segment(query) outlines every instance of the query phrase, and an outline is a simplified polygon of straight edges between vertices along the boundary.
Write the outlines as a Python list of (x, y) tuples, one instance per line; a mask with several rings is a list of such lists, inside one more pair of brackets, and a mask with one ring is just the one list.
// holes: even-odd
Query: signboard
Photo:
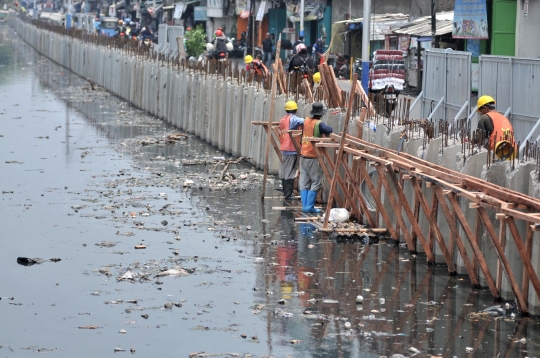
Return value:
[[(324, 14), (324, 4), (320, 2), (305, 2), (304, 7), (304, 21), (308, 21), (319, 20), (323, 18)], [(295, 1), (286, 1), (287, 9), (287, 16), (291, 22), (300, 22), (300, 5)]]
[(194, 21), (206, 21), (208, 20), (207, 15), (207, 7), (205, 6), (194, 6)]
[(452, 34), (452, 38), (465, 39), (488, 39), (488, 28), (487, 17), (486, 0), (455, 0), (454, 16)]
[(410, 44), (411, 38), (411, 36), (409, 35), (399, 35), (398, 38), (398, 49), (405, 52), (408, 52)]
[(260, 5), (256, 16), (256, 21), (263, 21), (264, 14), (265, 12), (266, 4), (266, 0), (263, 0)]
[(175, 19), (180, 19), (184, 11), (185, 5), (185, 3), (178, 3), (175, 5), (175, 9), (173, 17)]
[(294, 34), (296, 33), (295, 28), (284, 28), (282, 32), (283, 33)]

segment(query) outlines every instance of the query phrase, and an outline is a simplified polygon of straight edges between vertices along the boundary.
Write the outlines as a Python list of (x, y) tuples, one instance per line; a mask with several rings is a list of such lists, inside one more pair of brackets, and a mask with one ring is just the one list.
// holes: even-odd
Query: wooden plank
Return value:
[[(511, 216), (507, 221), (508, 227), (509, 228), (519, 253), (522, 259), (524, 267), (527, 273), (528, 278), (532, 284), (538, 298), (540, 299), (540, 281), (532, 265), (530, 257), (531, 251), (527, 251), (527, 249), (521, 238), (519, 231), (514, 220)], [(523, 296), (524, 300), (528, 301), (528, 296)], [(528, 242), (532, 240), (527, 237)]]
[[(352, 188), (356, 199), (360, 205), (361, 209), (368, 221), (368, 224), (372, 227), (376, 227), (377, 225), (373, 217), (372, 217), (363, 197), (361, 194), (359, 187), (360, 187), (356, 177), (352, 171), (349, 167), (347, 162), (342, 161), (343, 167), (345, 171), (347, 181), (353, 183)], [(351, 204), (355, 202), (354, 200), (351, 200)]]
[(272, 122), (272, 123), (264, 121), (251, 121), (252, 126), (253, 125), (257, 125), (270, 126), (268, 125), (275, 126), (279, 126), (279, 122)]
[(363, 127), (365, 122), (366, 112), (367, 114), (367, 109), (366, 107), (362, 107), (360, 111), (360, 115), (359, 119), (356, 120), (357, 129), (357, 133), (356, 136), (361, 139), (363, 135)]
[(481, 269), (487, 282), (489, 288), (494, 298), (498, 299), (500, 296), (486, 262), (484, 257), (480, 249), (477, 244), (472, 231), (457, 201), (453, 195), (448, 195), (447, 197), (466, 235), (465, 236), (472, 248), (476, 258), (476, 260), (473, 260), (478, 262)]
[(399, 228), (403, 231), (407, 245), (410, 251), (416, 251), (415, 246), (412, 241), (412, 239), (406, 227), (405, 222), (402, 215), (402, 210), (394, 196), (394, 192), (388, 182), (388, 180), (383, 168), (379, 165), (377, 165), (376, 168), (379, 175), (379, 180), (381, 180), (384, 187), (389, 200), (392, 207), (397, 220), (396, 233), (397, 234)]
[[(323, 153), (327, 154), (326, 149), (322, 148), (316, 148), (315, 146), (315, 152), (319, 161), (319, 163), (322, 169), (324, 174), (327, 181), (328, 182), (330, 182), (332, 175), (329, 173), (328, 168), (330, 167), (333, 172), (334, 168), (333, 170), (333, 164), (330, 159), (329, 161), (328, 159), (328, 166), (326, 165)], [(340, 206), (345, 208), (344, 202), (343, 202), (342, 198), (338, 196), (337, 200)], [(360, 217), (360, 213), (354, 206), (350, 208), (352, 213), (353, 212)]]
[[(264, 169), (262, 189), (261, 199), (264, 199), (266, 190), (267, 177), (268, 173), (268, 163), (271, 140), (272, 131), (268, 130), (267, 133), (268, 134), (265, 152)], [(276, 77), (275, 74), (272, 78), (271, 99), (269, 119), (269, 126), (272, 126), (274, 113), (274, 107), (277, 86), (276, 85)], [(274, 74), (278, 73), (277, 72), (277, 67), (274, 62), (273, 66), (272, 64)]]
[[(476, 210), (475, 220), (475, 235), (473, 239), (478, 247), (481, 249), (481, 244), (480, 239), (482, 236), (482, 222), (480, 218), (480, 213), (479, 215), (478, 210)], [(477, 271), (478, 273), (478, 261), (476, 260), (472, 262), (476, 273)], [(478, 206), (474, 207), (472, 208), (474, 209), (478, 209)], [(471, 208), (470, 203), (469, 204), (469, 208)], [(498, 292), (500, 292), (499, 289)]]
[[(325, 229), (328, 225), (329, 218), (334, 198), (336, 194), (337, 180), (337, 176), (339, 176), (339, 168), (343, 154), (343, 150), (345, 143), (345, 137), (347, 132), (351, 114), (352, 112), (352, 100), (353, 96), (351, 96), (349, 100), (349, 105), (346, 114), (344, 126), (340, 143), (335, 162), (335, 167), (336, 169), (333, 174), (332, 180), (330, 185), (329, 194), (327, 202), (326, 211), (324, 222)], [(353, 81), (353, 86), (351, 92), (354, 92), (355, 85)], [(356, 80), (358, 76), (356, 73), (353, 78)]]
[[(274, 149), (275, 152), (279, 159), (280, 163), (282, 162), (282, 157), (280, 149), (275, 140), (274, 136), (269, 134), (269, 127), (267, 126), (262, 127), (264, 128), (265, 132), (266, 132), (271, 144)], [(275, 127), (272, 128), (275, 129)]]
[(433, 186), (434, 195), (438, 198), (438, 202), (444, 215), (446, 219), (453, 237), (454, 237), (460, 254), (464, 263), (471, 282), (474, 287), (480, 287), (479, 281), (477, 275), (469, 258), (461, 237), (459, 234), (459, 231), (455, 221), (455, 215), (452, 215), (448, 206), (446, 202), (444, 193), (439, 185)]
[[(531, 258), (533, 247), (533, 237), (534, 233), (532, 229), (531, 230), (531, 225), (527, 225), (526, 232), (526, 240), (525, 238), (526, 251), (528, 255), (528, 259), (530, 260)], [(522, 284), (523, 296), (527, 298), (528, 298), (529, 294), (529, 276), (526, 269), (523, 273)]]
[[(360, 81), (359, 80), (356, 89), (356, 93), (360, 94), (361, 97), (363, 102), (369, 107), (370, 115), (372, 117), (376, 116), (375, 108), (372, 102), (370, 101), (368, 96), (362, 86)], [(361, 138), (360, 135), (359, 138)]]
[[(432, 214), (426, 199), (424, 195), (416, 178), (413, 178), (412, 181), (413, 186), (425, 215), (428, 220), (430, 227), (433, 230), (440, 249), (444, 257), (447, 264), (449, 273), (455, 274), (456, 270), (452, 257), (450, 256), (442, 235), (437, 225), (436, 221), (433, 220)], [(430, 248), (431, 252), (433, 250)], [(429, 248), (429, 242), (428, 245)]]
[(302, 82), (303, 85), (305, 90), (305, 95), (304, 97), (310, 102), (308, 103), (312, 103), (314, 102), (313, 97), (310, 86), (307, 79), (305, 77)]
[[(527, 302), (525, 300), (514, 276), (513, 272), (502, 248), (498, 241), (497, 237), (487, 213), (484, 208), (478, 208), (478, 212), (483, 223), (486, 228), (491, 239), (496, 249), (497, 256), (502, 263), (505, 272), (512, 288), (513, 292), (516, 297), (518, 303), (519, 309), (523, 312), (528, 312)], [(509, 227), (512, 220), (510, 218), (508, 221)], [(523, 245), (522, 241), (520, 245)], [(540, 289), (540, 285), (538, 288)]]
[(391, 167), (387, 167), (390, 179), (398, 195), (398, 199), (408, 218), (425, 252), (429, 263), (435, 263), (435, 259), (432, 251), (431, 251), (418, 223), (415, 219), (414, 214), (411, 210), (410, 206), (408, 205), (407, 200), (401, 186), (400, 186), (393, 170)]
[(383, 233), (387, 231), (387, 229), (385, 228), (355, 228), (351, 229), (331, 228), (325, 228), (323, 227), (318, 229), (319, 231), (324, 232), (330, 232), (351, 233), (357, 233), (355, 232), (364, 233), (368, 232), (379, 233)]
[[(499, 242), (504, 251), (506, 244), (506, 220), (507, 216), (503, 214), (496, 214), (498, 215), (502, 215), (505, 217), (497, 218), (500, 220), (499, 227)], [(503, 272), (500, 259), (497, 262), (496, 283), (497, 289), (500, 293), (502, 286), (502, 276)]]
[[(431, 220), (437, 225), (438, 205), (438, 201), (437, 197), (433, 192), (432, 194), (431, 216)], [(432, 251), (434, 251), (434, 236), (435, 234), (433, 230), (430, 225), (428, 239), (429, 244)], [(449, 255), (452, 259), (453, 261), (453, 256), (450, 248), (449, 251)], [(427, 184), (431, 184), (430, 182), (426, 182), (426, 188), (427, 187), (431, 188), (432, 186)]]
[(363, 178), (373, 198), (380, 213), (381, 214), (389, 232), (394, 241), (399, 242), (399, 238), (393, 226), (392, 220), (390, 218), (388, 214), (384, 208), (384, 206), (379, 196), (381, 194), (376, 189), (367, 171), (366, 166), (366, 161), (362, 159), (359, 163), (359, 168), (361, 176), (359, 177)]

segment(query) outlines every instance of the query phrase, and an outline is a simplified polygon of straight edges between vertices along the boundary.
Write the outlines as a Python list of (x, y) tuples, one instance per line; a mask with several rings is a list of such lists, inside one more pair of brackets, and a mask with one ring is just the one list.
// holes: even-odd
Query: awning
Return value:
[[(409, 21), (409, 15), (408, 15), (401, 13), (389, 13), (385, 14), (376, 14), (371, 16), (370, 19), (373, 22), (400, 21)], [(335, 22), (333, 23), (335, 24), (346, 24), (361, 23), (363, 22), (363, 18), (358, 18), (356, 19), (343, 20)]]
[[(398, 29), (393, 31), (394, 33), (399, 34), (404, 34), (409, 35), (415, 37), (431, 37), (432, 33), (431, 24), (431, 20), (429, 17), (428, 21)], [(436, 29), (435, 36), (441, 36), (447, 34), (452, 33), (453, 21), (444, 20), (442, 21), (437, 21), (436, 25)]]
[[(409, 22), (409, 16), (401, 13), (396, 13), (394, 14), (375, 14), (370, 19), (370, 28), (371, 32), (370, 36), (371, 40), (384, 40), (386, 34), (391, 34), (393, 29), (397, 29)], [(357, 31), (363, 29), (363, 18), (359, 18), (357, 19), (352, 19), (335, 22), (334, 24), (344, 24), (347, 26), (347, 30), (352, 31)]]
[[(399, 34), (404, 34), (419, 38), (429, 37), (429, 40), (423, 40), (426, 41), (431, 41), (432, 30), (431, 29), (431, 16), (427, 16), (418, 19), (399, 28), (393, 31), (394, 33)], [(452, 32), (453, 24), (453, 12), (443, 12), (436, 14), (436, 31), (435, 36), (441, 36)]]

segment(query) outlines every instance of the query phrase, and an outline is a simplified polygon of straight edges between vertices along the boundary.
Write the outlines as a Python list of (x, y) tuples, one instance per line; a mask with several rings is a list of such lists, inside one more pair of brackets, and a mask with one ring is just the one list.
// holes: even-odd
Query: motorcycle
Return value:
[(380, 91), (377, 97), (377, 111), (381, 114), (389, 118), (394, 110), (397, 104), (397, 98), (399, 94), (399, 91), (396, 91), (393, 85), (386, 85), (384, 89)]
[(215, 46), (211, 43), (207, 43), (206, 48), (208, 55), (207, 54), (208, 59), (215, 59), (221, 61), (226, 61), (229, 56), (229, 54), (233, 49), (233, 44), (229, 41), (226, 46), (227, 46), (227, 51), (217, 52), (215, 50)]
[(232, 49), (229, 53), (229, 57), (232, 58), (244, 58), (245, 54), (246, 48), (242, 42), (233, 38), (228, 40), (232, 43)]

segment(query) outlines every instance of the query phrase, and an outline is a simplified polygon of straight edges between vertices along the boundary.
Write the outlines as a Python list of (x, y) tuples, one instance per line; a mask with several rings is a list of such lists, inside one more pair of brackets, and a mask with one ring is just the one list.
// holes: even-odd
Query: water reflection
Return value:
[[(264, 264), (254, 264), (254, 277), (246, 279), (253, 304), (266, 305), (259, 313), (265, 332), (258, 337), (265, 353), (279, 355), (285, 352), (304, 357), (360, 357), (399, 354), (425, 356), (463, 357), (469, 348), (479, 357), (520, 357), (540, 355), (539, 336), (534, 334), (540, 323), (537, 319), (519, 318), (516, 322), (507, 317), (500, 319), (470, 319), (469, 313), (480, 311), (494, 303), (488, 291), (471, 289), (467, 278), (448, 276), (445, 267), (427, 266), (424, 258), (411, 255), (407, 250), (384, 239), (374, 244), (338, 243), (310, 229), (309, 225), (296, 225), (291, 212), (271, 209), (281, 203), (275, 200), (258, 200), (260, 188), (245, 190), (231, 188), (223, 191), (193, 190), (190, 199), (213, 219), (226, 221), (229, 225), (216, 234), (240, 239), (245, 255), (264, 258)], [(146, 115), (110, 94), (102, 91), (99, 102), (94, 99), (86, 101), (70, 96), (68, 88), (78, 91), (91, 91), (85, 81), (37, 55), (18, 39), (9, 47), (4, 37), (0, 49), (0, 61), (8, 67), (26, 67), (37, 78), (42, 86), (52, 91), (66, 103), (65, 143), (68, 154), (76, 140), (70, 136), (70, 112), (75, 111), (91, 123), (98, 138), (117, 144), (127, 139), (164, 134), (173, 128), (162, 121), (137, 121)], [(150, 159), (157, 157), (192, 158), (209, 153), (224, 154), (193, 137), (184, 143), (166, 146), (141, 147), (131, 159), (135, 167), (148, 168), (179, 176), (206, 172), (208, 168), (202, 166), (182, 167), (173, 162), (157, 164)], [(358, 295), (365, 297), (363, 304), (356, 304), (355, 300)], [(13, 73), (0, 68), (2, 78)], [(276, 302), (282, 299), (286, 301), (283, 305)]]

